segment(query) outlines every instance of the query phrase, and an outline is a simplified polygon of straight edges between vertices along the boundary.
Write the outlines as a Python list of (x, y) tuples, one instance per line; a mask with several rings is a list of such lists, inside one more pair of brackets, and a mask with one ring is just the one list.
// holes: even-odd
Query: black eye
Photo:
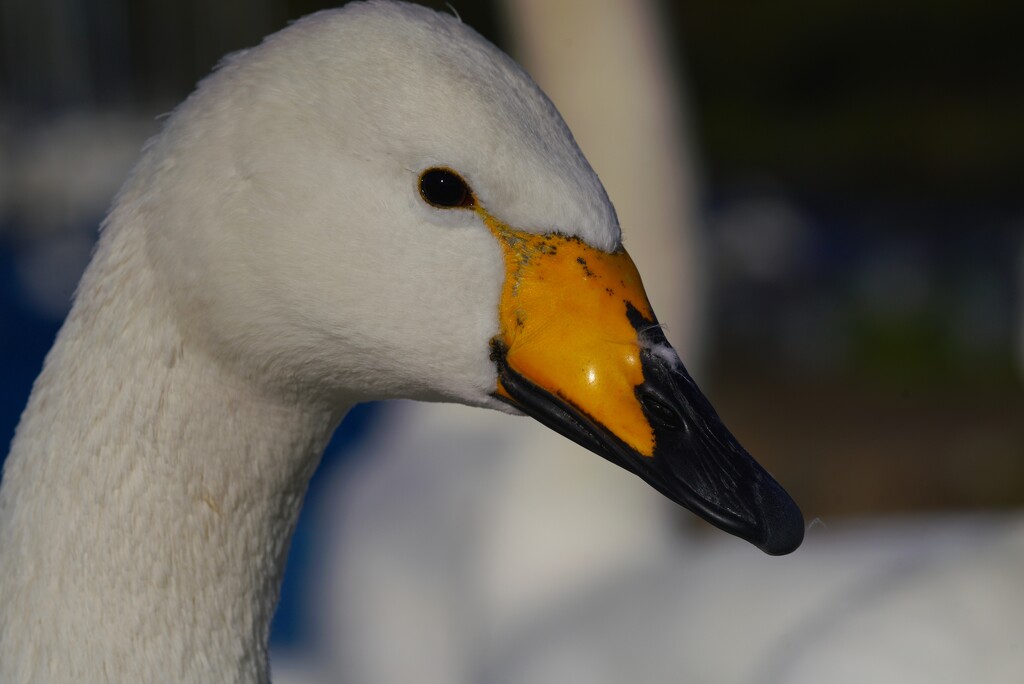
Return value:
[(445, 208), (457, 208), (472, 207), (475, 202), (472, 192), (464, 180), (456, 172), (443, 168), (432, 168), (423, 172), (420, 178), (420, 192), (425, 201), (435, 206)]

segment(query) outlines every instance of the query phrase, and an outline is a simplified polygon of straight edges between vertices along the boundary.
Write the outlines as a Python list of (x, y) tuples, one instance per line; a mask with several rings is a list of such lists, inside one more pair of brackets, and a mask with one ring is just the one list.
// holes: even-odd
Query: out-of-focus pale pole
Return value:
[(673, 68), (669, 39), (654, 2), (639, 0), (504, 0), (503, 4), (513, 37), (512, 52), (556, 104), (609, 193), (624, 231), (626, 245), (644, 277), (648, 293), (683, 361), (697, 375), (700, 371), (704, 280), (697, 212), (697, 190), (692, 151), (686, 128), (684, 90), (679, 72)]

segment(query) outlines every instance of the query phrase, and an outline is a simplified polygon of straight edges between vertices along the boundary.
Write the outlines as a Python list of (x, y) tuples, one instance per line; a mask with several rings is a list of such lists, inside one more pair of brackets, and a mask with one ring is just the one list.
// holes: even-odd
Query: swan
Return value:
[(149, 144), (115, 200), (70, 312), (36, 382), (12, 443), (0, 488), (0, 682), (139, 681), (268, 682), (267, 639), (289, 541), (307, 484), (333, 428), (358, 401), (393, 398), (452, 402), (528, 415), (637, 475), (671, 499), (772, 555), (791, 552), (803, 538), (803, 517), (787, 493), (738, 445), (690, 378), (661, 331), (623, 242), (612, 205), (555, 109), (520, 68), (458, 19), (410, 5), (372, 1), (312, 15), (224, 61), (171, 116)]

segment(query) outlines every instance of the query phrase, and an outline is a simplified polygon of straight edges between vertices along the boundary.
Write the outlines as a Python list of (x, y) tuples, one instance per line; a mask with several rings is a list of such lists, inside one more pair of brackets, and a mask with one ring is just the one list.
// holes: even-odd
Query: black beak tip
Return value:
[(652, 484), (670, 498), (718, 528), (750, 543), (769, 555), (776, 556), (786, 555), (796, 550), (803, 542), (805, 529), (803, 515), (795, 502), (780, 486), (765, 473), (765, 477), (758, 477), (759, 490), (748, 494), (749, 500), (758, 502), (753, 510), (748, 509), (739, 515), (736, 510), (709, 505), (710, 497), (695, 495), (694, 491), (688, 488), (672, 490), (661, 486), (660, 482)]
[(781, 496), (777, 499), (774, 505), (765, 508), (762, 512), (762, 534), (760, 540), (753, 540), (758, 547), (768, 555), (779, 556), (788, 554), (796, 550), (801, 544), (804, 538), (805, 527), (802, 513), (794, 501), (784, 492), (780, 491)]
[[(644, 355), (645, 380), (641, 401), (655, 432), (655, 453), (653, 458), (638, 453), (581, 411), (512, 370), (506, 362), (504, 347), (496, 340), (492, 345), (492, 355), (510, 402), (520, 410), (610, 461), (636, 474), (667, 496), (723, 530), (746, 540), (771, 556), (784, 555), (797, 550), (804, 538), (803, 517), (797, 505), (785, 491), (733, 438), (685, 371), (665, 368), (649, 353)], [(688, 408), (680, 418), (675, 406)]]

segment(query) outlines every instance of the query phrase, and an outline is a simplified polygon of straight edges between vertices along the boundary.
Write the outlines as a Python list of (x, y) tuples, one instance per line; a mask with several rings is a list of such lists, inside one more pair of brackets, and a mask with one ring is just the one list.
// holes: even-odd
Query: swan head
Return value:
[(151, 142), (118, 207), (144, 226), (147, 259), (161, 277), (188, 340), (265, 387), (324, 403), (397, 397), (454, 402), (526, 413), (640, 477), (711, 522), (773, 553), (789, 553), (803, 540), (803, 518), (789, 496), (735, 441), (690, 378), (657, 323), (635, 268), (624, 249), (613, 205), (551, 102), (515, 63), (457, 19), (407, 4), (370, 2), (310, 16), (249, 50), (232, 56), (171, 116), (162, 135)]

